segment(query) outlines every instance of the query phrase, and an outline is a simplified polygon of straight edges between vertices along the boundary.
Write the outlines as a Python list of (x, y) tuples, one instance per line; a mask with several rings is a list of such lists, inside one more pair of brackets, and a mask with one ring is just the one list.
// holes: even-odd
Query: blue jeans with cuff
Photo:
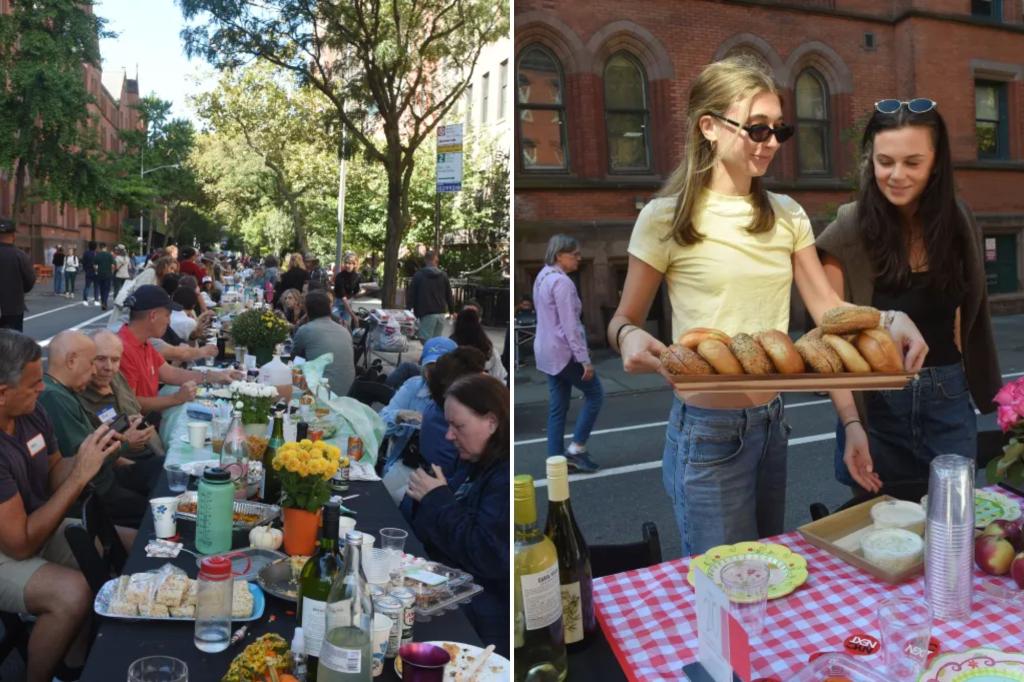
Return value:
[(576, 420), (572, 441), (582, 445), (586, 443), (602, 406), (604, 394), (603, 387), (596, 374), (588, 381), (583, 380), (584, 369), (581, 363), (571, 360), (557, 375), (547, 375), (549, 394), (549, 407), (547, 427), (547, 451), (549, 456), (561, 455), (565, 453), (564, 438), (565, 423), (569, 407), (572, 387), (578, 388), (584, 394), (584, 404)]
[(700, 554), (717, 545), (756, 540), (784, 532), (787, 450), (790, 428), (784, 419), (784, 404), (779, 396), (766, 405), (740, 409), (709, 409), (685, 405), (676, 397), (670, 414), (663, 457), (663, 485), (671, 499), (685, 554)]

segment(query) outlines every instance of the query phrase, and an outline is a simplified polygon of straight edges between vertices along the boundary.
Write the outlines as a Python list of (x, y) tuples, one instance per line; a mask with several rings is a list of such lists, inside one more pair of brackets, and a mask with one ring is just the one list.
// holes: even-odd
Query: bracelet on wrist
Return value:
[[(623, 340), (631, 333), (640, 329), (640, 327), (633, 325), (631, 329), (626, 332), (622, 337)], [(621, 340), (620, 342), (620, 355), (621, 353)]]
[(887, 310), (883, 312), (882, 319), (882, 327), (888, 331), (891, 327), (895, 318), (897, 311), (893, 310)]
[(851, 419), (844, 422), (843, 421), (843, 426), (844, 430), (850, 426), (850, 425), (855, 423), (860, 424), (862, 424), (861, 420), (857, 419)]
[(617, 349), (621, 352), (621, 339), (623, 330), (629, 327), (636, 327), (632, 323), (626, 322), (621, 325), (618, 329), (615, 336), (616, 342), (615, 344)]

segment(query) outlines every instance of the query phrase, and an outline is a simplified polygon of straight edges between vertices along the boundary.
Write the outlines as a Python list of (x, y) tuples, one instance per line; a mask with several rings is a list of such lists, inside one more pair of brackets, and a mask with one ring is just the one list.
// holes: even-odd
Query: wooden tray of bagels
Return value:
[(899, 390), (916, 374), (904, 371), (900, 349), (888, 332), (880, 326), (881, 314), (877, 309), (864, 306), (845, 306), (826, 311), (820, 325), (794, 342), (785, 333), (775, 330), (729, 335), (716, 329), (698, 328), (689, 330), (661, 354), (661, 363), (678, 390), (689, 392), (818, 391), (837, 389), (862, 390)]

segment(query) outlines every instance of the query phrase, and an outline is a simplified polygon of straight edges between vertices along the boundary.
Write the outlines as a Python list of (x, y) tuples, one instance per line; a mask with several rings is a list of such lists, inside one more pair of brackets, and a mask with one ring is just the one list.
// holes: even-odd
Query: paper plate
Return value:
[(918, 678), (918, 682), (1024, 682), (1024, 653), (1008, 653), (993, 649), (978, 648), (963, 652), (943, 654), (934, 659), (927, 670)]
[(808, 577), (807, 563), (805, 559), (784, 546), (777, 544), (767, 544), (756, 542), (744, 542), (733, 545), (725, 545), (714, 547), (704, 554), (696, 557), (691, 561), (687, 579), (691, 586), (695, 585), (694, 568), (702, 570), (717, 584), (721, 586), (720, 574), (724, 566), (737, 561), (753, 559), (763, 561), (771, 567), (768, 595), (769, 600), (790, 594), (806, 581)]
[[(987, 490), (975, 489), (975, 526), (981, 528), (998, 519), (1003, 519), (1013, 521), (1021, 517), (1022, 511), (1019, 504), (1007, 496), (997, 492)], [(920, 501), (927, 513), (927, 494)]]
[[(434, 645), (445, 649), (452, 656), (451, 660), (445, 667), (444, 681), (461, 680), (471, 670), (484, 649), (473, 645), (446, 641), (430, 641), (424, 643)], [(474, 678), (477, 682), (507, 682), (511, 677), (511, 662), (498, 654), (492, 652), (485, 662), (483, 667)], [(398, 677), (402, 678), (402, 658), (395, 656), (394, 667)]]

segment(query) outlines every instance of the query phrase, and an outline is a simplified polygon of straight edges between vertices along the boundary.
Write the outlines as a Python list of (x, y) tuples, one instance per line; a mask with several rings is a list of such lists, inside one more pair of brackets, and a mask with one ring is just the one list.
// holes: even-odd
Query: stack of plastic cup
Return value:
[(926, 530), (925, 569), (927, 599), (936, 620), (956, 620), (969, 616), (972, 607), (974, 512), (974, 460), (958, 455), (941, 455), (932, 460), (930, 473)]

